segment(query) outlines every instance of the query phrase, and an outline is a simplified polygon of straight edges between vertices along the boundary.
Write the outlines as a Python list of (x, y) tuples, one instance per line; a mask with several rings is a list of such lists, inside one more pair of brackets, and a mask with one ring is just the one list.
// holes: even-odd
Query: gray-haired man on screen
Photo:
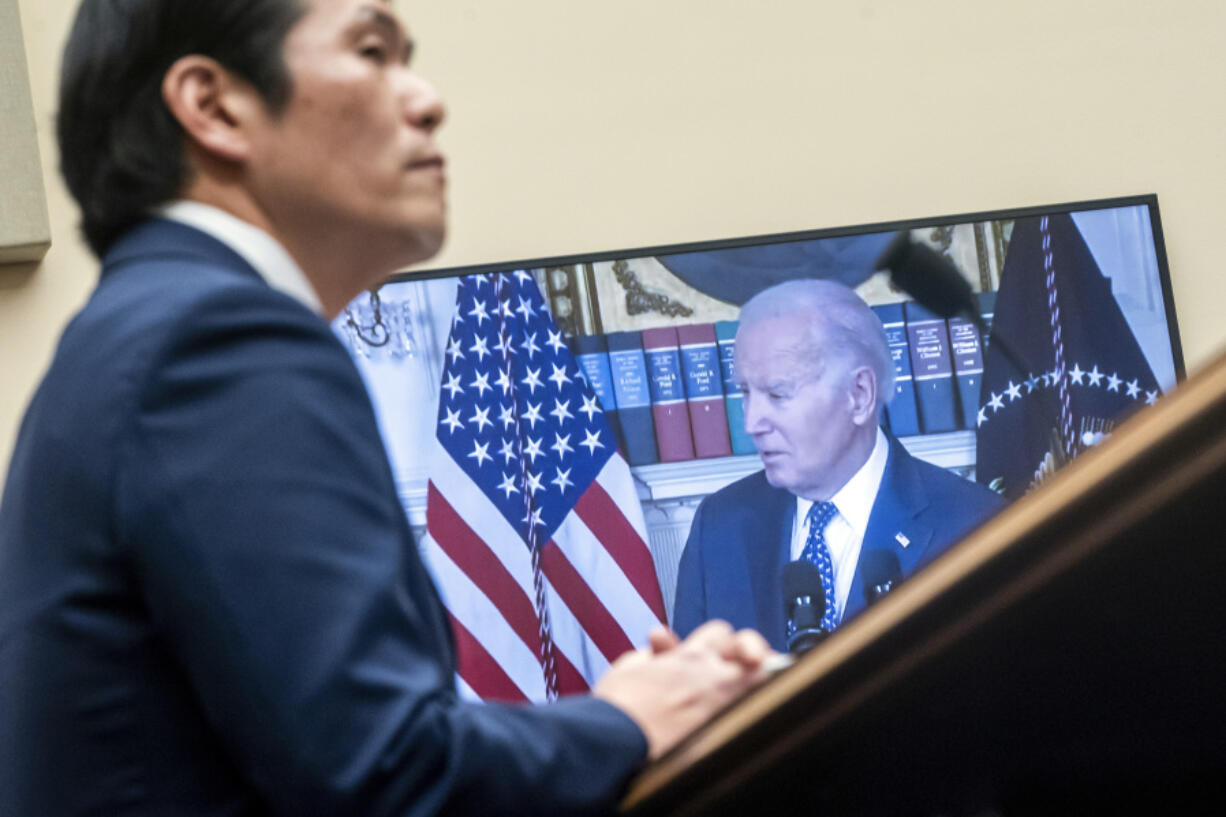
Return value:
[(826, 600), (822, 626), (831, 631), (865, 605), (862, 555), (872, 548), (895, 554), (903, 577), (912, 573), (1002, 506), (1001, 498), (986, 489), (915, 458), (879, 427), (882, 406), (893, 392), (894, 369), (882, 327), (874, 312), (847, 286), (826, 280), (795, 280), (762, 291), (743, 306), (735, 347), (736, 378), (744, 396), (745, 426), (757, 446), (763, 469), (705, 498), (695, 515), (680, 566), (673, 622), (679, 633), (687, 633), (713, 617), (758, 630), (778, 650), (786, 646), (788, 634), (781, 587), (783, 565), (799, 559), (812, 562), (821, 574)]

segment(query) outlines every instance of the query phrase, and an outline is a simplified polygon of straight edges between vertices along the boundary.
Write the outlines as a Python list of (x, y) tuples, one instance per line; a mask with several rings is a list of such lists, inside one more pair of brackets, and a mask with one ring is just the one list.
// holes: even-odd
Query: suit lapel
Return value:
[(934, 530), (916, 517), (930, 504), (920, 473), (915, 469), (913, 460), (899, 441), (890, 437), (890, 449), (884, 474), (869, 520), (844, 614), (844, 622), (866, 607), (863, 577), (861, 573), (864, 552), (869, 549), (888, 549), (897, 556), (903, 577), (912, 573), (932, 540)]

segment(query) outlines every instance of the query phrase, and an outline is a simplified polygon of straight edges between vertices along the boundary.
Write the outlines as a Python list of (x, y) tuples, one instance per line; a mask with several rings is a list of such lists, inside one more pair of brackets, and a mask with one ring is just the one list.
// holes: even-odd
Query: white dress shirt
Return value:
[[(888, 440), (878, 427), (874, 447), (865, 463), (831, 499), (838, 511), (825, 529), (825, 537), (832, 559), (835, 587), (835, 612), (837, 620), (842, 620), (870, 515), (884, 474), (889, 451)], [(797, 506), (792, 535), (791, 560), (797, 560), (801, 557), (808, 535), (807, 515), (814, 502), (797, 496)]]
[(281, 244), (263, 230), (225, 211), (210, 205), (190, 200), (177, 200), (153, 209), (155, 215), (198, 229), (223, 243), (250, 264), (271, 287), (294, 298), (321, 316), (323, 309), (317, 294), (302, 270)]

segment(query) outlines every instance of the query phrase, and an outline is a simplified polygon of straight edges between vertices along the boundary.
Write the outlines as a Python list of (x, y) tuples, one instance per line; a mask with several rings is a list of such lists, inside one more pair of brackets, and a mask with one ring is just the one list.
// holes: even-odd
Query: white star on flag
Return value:
[(478, 398), (483, 397), (486, 391), (492, 390), (492, 387), (488, 384), (489, 372), (483, 372), (478, 374), (474, 382), (470, 384), (470, 387), (478, 389)]
[(492, 354), (488, 348), (488, 342), (486, 338), (479, 336), (473, 346), (469, 348), (469, 351), (476, 354), (481, 362), (483, 362), (485, 357)]
[(488, 419), (490, 407), (484, 407), (476, 410), (473, 417), (468, 421), (477, 425), (479, 434), (487, 425), (492, 426), (493, 422)]
[(474, 300), (474, 309), (467, 314), (470, 316), (475, 317), (479, 328), (485, 320), (489, 320), (489, 316), (484, 302), (480, 300)]
[(603, 448), (604, 444), (600, 441), (599, 434), (589, 430), (585, 430), (585, 439), (579, 445), (589, 448), (589, 454), (595, 454), (596, 448)]
[(540, 379), (540, 368), (534, 369), (529, 368), (527, 370), (526, 377), (520, 382), (528, 388), (531, 395), (535, 395), (536, 389), (545, 387)]
[(566, 488), (573, 484), (569, 479), (570, 469), (564, 471), (560, 468), (558, 468), (556, 477), (550, 483), (557, 486), (561, 492), (565, 492)]
[(566, 383), (569, 382), (569, 378), (566, 373), (565, 368), (555, 365), (554, 364), (552, 374), (547, 378), (559, 388)]
[(594, 394), (583, 398), (583, 406), (578, 411), (586, 416), (590, 424), (594, 415), (602, 412), (598, 400)]
[(518, 476), (510, 474), (504, 474), (502, 482), (497, 486), (499, 490), (503, 490), (508, 500), (512, 493), (519, 493), (519, 489), (517, 486)]
[(478, 466), (481, 466), (485, 460), (492, 460), (492, 458), (487, 452), (489, 443), (475, 443), (473, 452), (468, 455), (471, 458), (476, 458)]
[(569, 401), (561, 401), (555, 399), (555, 407), (548, 413), (556, 418), (560, 427), (565, 421), (575, 416), (568, 411)]
[(454, 433), (459, 428), (463, 427), (463, 422), (460, 418), (460, 414), (459, 410), (452, 411), (451, 409), (447, 410), (447, 416), (440, 422), (449, 426), (451, 433)]
[(562, 435), (555, 432), (555, 442), (549, 447), (553, 450), (556, 451), (560, 460), (564, 459), (566, 454), (575, 451), (569, 444), (570, 435)]
[(543, 404), (538, 403), (534, 404), (529, 403), (527, 409), (522, 416), (525, 421), (529, 422), (532, 430), (535, 431), (536, 423), (543, 422), (540, 412)]

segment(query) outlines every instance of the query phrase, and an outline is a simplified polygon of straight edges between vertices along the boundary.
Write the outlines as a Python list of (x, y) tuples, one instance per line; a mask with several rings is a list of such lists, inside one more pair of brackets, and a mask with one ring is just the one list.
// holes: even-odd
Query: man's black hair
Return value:
[(300, 0), (82, 0), (63, 57), (57, 129), (62, 175), (83, 213), (82, 230), (91, 249), (101, 257), (117, 237), (145, 217), (150, 208), (174, 198), (188, 181), (182, 129), (165, 104), (160, 93), (164, 74), (178, 58), (191, 54), (207, 55), (252, 85), (275, 114), (289, 99), (291, 84), (282, 51), (287, 32), (307, 11)]

